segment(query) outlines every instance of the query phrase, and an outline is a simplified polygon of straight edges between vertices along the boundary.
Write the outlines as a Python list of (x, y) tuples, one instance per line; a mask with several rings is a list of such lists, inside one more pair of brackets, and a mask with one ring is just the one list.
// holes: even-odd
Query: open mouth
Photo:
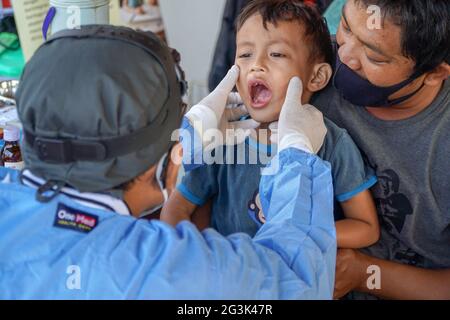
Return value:
[(250, 98), (251, 96), (252, 107), (257, 108), (262, 108), (268, 105), (272, 98), (272, 93), (267, 84), (261, 80), (255, 80), (257, 79), (253, 80), (250, 80), (248, 84), (249, 88)]

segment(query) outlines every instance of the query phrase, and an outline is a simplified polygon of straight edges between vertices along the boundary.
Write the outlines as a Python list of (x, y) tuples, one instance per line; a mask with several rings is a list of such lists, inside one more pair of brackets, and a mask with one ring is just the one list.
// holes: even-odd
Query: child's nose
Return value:
[(266, 63), (264, 55), (260, 54), (258, 54), (257, 56), (256, 54), (254, 61), (253, 59), (253, 64), (251, 70), (253, 72), (265, 72), (267, 68), (266, 67)]
[(266, 70), (262, 67), (257, 65), (254, 65), (251, 69), (252, 72), (263, 72)]

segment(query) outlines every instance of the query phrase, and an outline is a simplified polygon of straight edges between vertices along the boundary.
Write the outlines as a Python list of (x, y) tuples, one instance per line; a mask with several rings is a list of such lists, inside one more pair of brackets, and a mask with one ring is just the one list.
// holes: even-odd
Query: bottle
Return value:
[[(96, 24), (109, 24), (110, 20), (110, 0), (49, 0), (50, 7), (49, 14), (53, 9), (56, 14), (47, 22), (51, 25), (51, 34), (54, 34), (63, 29), (72, 29), (79, 28), (80, 26)], [(44, 24), (45, 30), (49, 26), (44, 23)], [(78, 19), (74, 19), (75, 14), (77, 14)], [(78, 11), (74, 12), (74, 8), (78, 8)], [(44, 32), (46, 35), (46, 30)]]
[(13, 126), (9, 126), (4, 129), (4, 138), (5, 144), (2, 150), (1, 155), (1, 159), (4, 167), (18, 170), (22, 170), (24, 168), (24, 164), (19, 144), (20, 132), (18, 128)]
[(5, 144), (3, 138), (3, 128), (0, 128), (0, 166), (3, 166), (3, 162), (1, 156), (4, 144)]

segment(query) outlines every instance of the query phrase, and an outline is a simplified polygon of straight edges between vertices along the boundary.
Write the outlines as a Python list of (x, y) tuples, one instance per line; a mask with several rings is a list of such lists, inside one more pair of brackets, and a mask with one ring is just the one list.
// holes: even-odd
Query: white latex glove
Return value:
[(303, 84), (299, 77), (295, 77), (290, 80), (285, 100), (280, 114), (279, 121), (269, 125), (269, 128), (272, 132), (271, 139), (272, 143), (278, 143), (278, 152), (291, 147), (299, 149), (309, 153), (317, 154), (323, 145), (327, 130), (324, 122), (323, 115), (317, 108), (309, 104), (302, 105), (301, 100), (303, 89)]
[[(216, 88), (216, 89), (196, 105), (192, 107), (185, 116), (197, 132), (202, 138), (203, 146), (209, 145), (210, 149), (218, 146), (219, 142), (214, 140), (212, 145), (211, 140), (204, 133), (209, 130), (214, 129), (219, 130), (222, 135), (224, 144), (234, 144), (241, 143), (250, 133), (252, 129), (256, 128), (260, 124), (253, 120), (237, 121), (244, 116), (249, 114), (243, 103), (238, 93), (231, 92), (235, 85), (239, 77), (240, 70), (237, 66), (233, 66), (224, 78)], [(242, 129), (245, 134), (239, 134), (233, 140), (235, 130)]]

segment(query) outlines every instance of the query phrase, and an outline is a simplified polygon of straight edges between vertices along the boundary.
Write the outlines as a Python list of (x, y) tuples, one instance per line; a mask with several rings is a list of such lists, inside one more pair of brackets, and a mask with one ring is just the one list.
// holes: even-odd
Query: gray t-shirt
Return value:
[(418, 114), (406, 120), (392, 121), (379, 120), (367, 112), (365, 108), (355, 106), (344, 100), (336, 89), (330, 86), (314, 98), (312, 103), (339, 126), (347, 129), (368, 163), (375, 170), (379, 181), (372, 189), (378, 212), (382, 230), (380, 242), (364, 250), (372, 256), (424, 268), (450, 268), (450, 82), (448, 79), (439, 95), (429, 107)]

